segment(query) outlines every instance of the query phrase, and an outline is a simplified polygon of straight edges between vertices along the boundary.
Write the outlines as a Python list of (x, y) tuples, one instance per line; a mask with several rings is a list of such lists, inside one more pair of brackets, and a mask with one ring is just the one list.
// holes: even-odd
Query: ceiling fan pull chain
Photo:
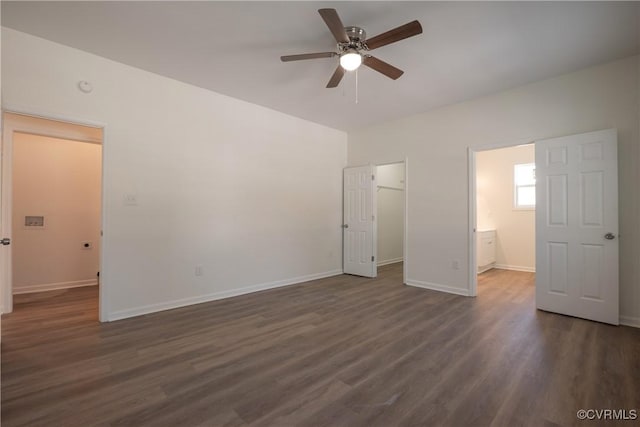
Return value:
[(355, 100), (355, 104), (358, 104), (358, 69), (355, 70), (356, 89)]

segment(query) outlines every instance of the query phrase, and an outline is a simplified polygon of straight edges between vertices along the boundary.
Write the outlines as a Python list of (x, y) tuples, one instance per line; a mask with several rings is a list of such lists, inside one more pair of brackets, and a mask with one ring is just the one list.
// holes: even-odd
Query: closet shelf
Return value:
[(381, 189), (387, 189), (399, 191), (404, 191), (404, 188), (400, 188), (387, 186), (381, 186), (379, 185), (377, 186), (378, 190)]

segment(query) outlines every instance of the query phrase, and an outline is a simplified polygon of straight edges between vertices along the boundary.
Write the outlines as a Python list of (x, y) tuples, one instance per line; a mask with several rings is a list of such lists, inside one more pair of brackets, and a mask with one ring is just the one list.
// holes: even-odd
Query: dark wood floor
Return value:
[(577, 409), (640, 409), (640, 330), (610, 326), (534, 310), (533, 274), (493, 270), (480, 275), (478, 298), (467, 298), (401, 285), (401, 264), (382, 267), (377, 280), (343, 276), (105, 324), (97, 323), (97, 288), (84, 288), (16, 297), (15, 311), (2, 319), (2, 426), (88, 426), (92, 425), (137, 426), (307, 425), (318, 426), (432, 426), (603, 425), (597, 421), (577, 421)]

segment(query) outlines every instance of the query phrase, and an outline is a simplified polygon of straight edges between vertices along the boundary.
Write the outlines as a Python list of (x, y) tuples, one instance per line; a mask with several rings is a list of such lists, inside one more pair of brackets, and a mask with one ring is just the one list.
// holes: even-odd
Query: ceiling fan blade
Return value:
[(284, 62), (303, 60), (323, 58), (330, 58), (338, 54), (334, 52), (320, 52), (322, 53), (317, 53), (301, 54), (293, 55), (281, 56), (281, 61)]
[(335, 38), (338, 43), (349, 43), (350, 41), (345, 30), (341, 20), (337, 13), (336, 9), (319, 9), (318, 11), (321, 16)]
[(334, 88), (338, 86), (343, 77), (345, 73), (344, 67), (343, 69), (339, 64), (335, 71), (328, 83), (326, 87), (327, 88)]
[(405, 72), (375, 57), (371, 56), (365, 56), (363, 59), (363, 64), (376, 71), (377, 71), (394, 80), (398, 79), (398, 78)]
[(371, 50), (396, 42), (422, 33), (422, 28), (420, 23), (416, 20), (395, 28), (372, 38), (366, 40), (365, 43), (369, 50)]

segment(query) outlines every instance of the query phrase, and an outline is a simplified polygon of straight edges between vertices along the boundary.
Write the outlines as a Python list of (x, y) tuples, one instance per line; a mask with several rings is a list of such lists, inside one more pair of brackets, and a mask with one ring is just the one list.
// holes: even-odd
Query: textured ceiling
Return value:
[[(2, 1), (2, 25), (208, 89), (342, 130), (348, 130), (417, 113), (639, 53), (640, 3), (525, 2), (252, 2), (18, 2)], [(288, 63), (279, 62), (280, 55), (333, 50), (336, 44), (318, 13), (317, 8), (336, 7), (345, 25), (363, 26), (370, 37), (415, 19), (421, 21), (424, 34), (372, 51), (374, 55), (404, 70), (405, 74), (395, 82), (363, 66), (358, 73), (359, 103), (355, 103), (355, 75), (349, 72), (338, 89), (324, 89), (336, 66), (337, 59), (321, 59)]]

